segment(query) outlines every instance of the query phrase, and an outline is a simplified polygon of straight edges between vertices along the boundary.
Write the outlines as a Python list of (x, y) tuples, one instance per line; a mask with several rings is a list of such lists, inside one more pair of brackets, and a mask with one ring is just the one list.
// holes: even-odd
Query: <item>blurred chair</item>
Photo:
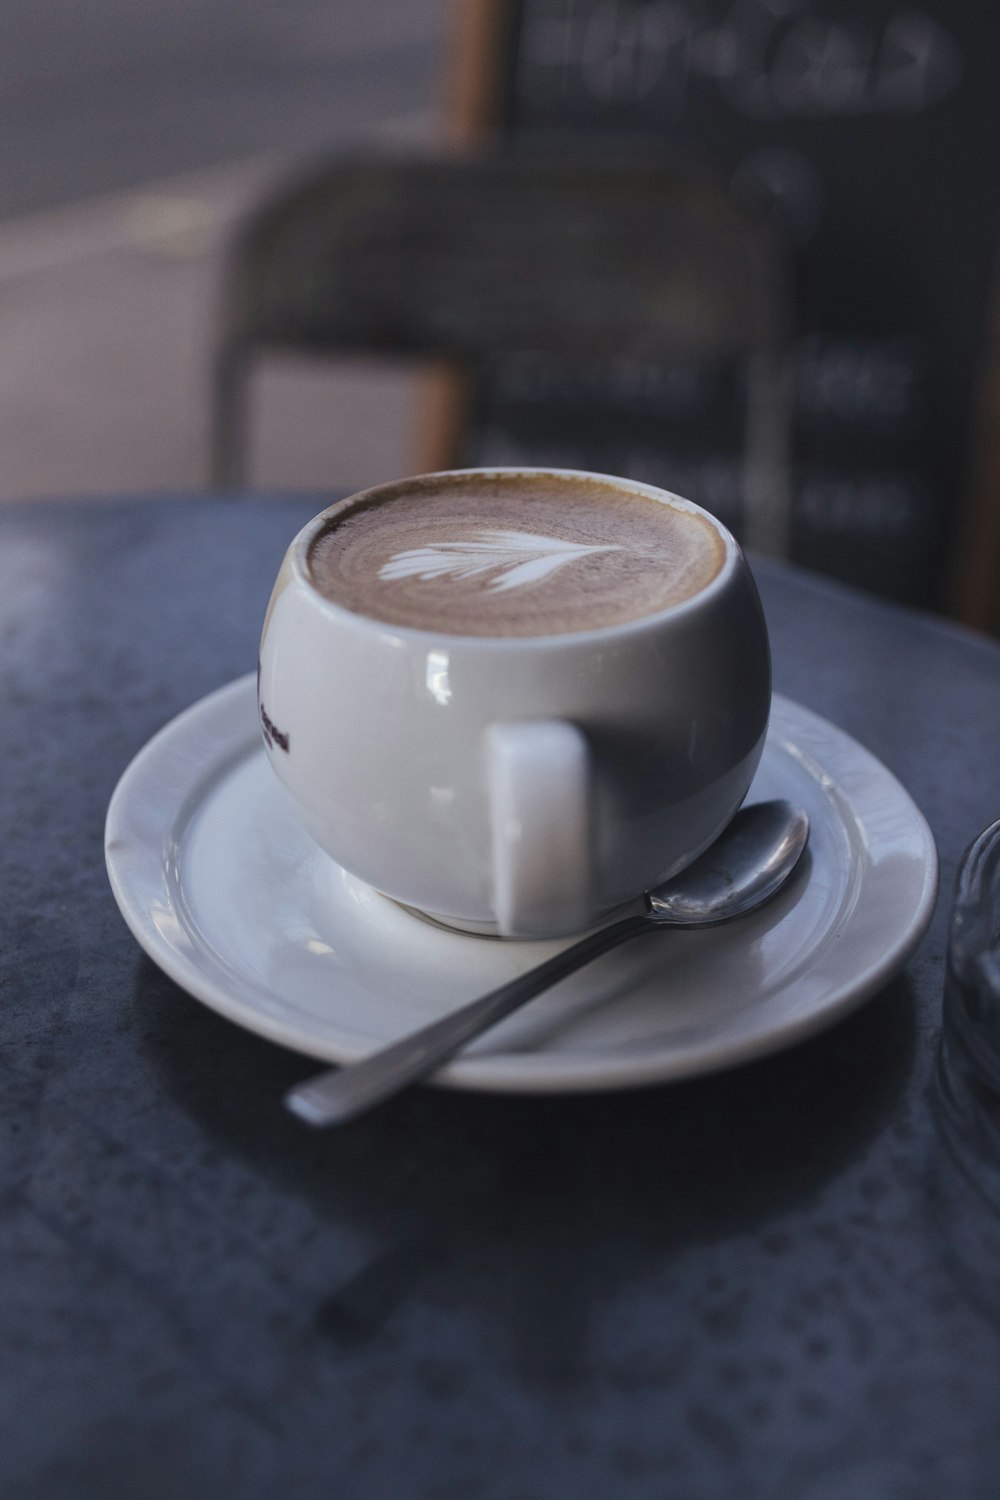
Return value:
[[(786, 555), (789, 529), (789, 385), (785, 352), (789, 316), (784, 264), (770, 233), (737, 205), (717, 179), (696, 167), (649, 158), (648, 150), (613, 156), (522, 149), (518, 152), (416, 158), (358, 157), (328, 162), (276, 194), (247, 218), (232, 245), (226, 269), (213, 390), (211, 481), (216, 488), (237, 489), (246, 479), (248, 381), (255, 357), (268, 351), (393, 354), (445, 361), (472, 380), (478, 363), (496, 355), (527, 352), (594, 359), (747, 360), (744, 541), (761, 551)], [(462, 421), (438, 424), (438, 443), (424, 469), (455, 466)]]

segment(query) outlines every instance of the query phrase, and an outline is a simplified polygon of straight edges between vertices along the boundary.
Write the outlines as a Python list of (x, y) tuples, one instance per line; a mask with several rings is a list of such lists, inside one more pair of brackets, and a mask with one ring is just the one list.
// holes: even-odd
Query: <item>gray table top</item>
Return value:
[(278, 496), (26, 503), (0, 510), (1, 953), (0, 1280), (0, 1489), (20, 1497), (216, 1497), (609, 1497), (994, 1500), (1000, 1484), (1000, 1223), (942, 1148), (928, 1098), (939, 1028), (947, 911), (956, 862), (967, 842), (1000, 812), (1000, 645), (771, 563), (756, 566), (773, 639), (776, 688), (842, 725), (892, 768), (925, 812), (940, 847), (943, 891), (931, 930), (903, 974), (848, 1021), (787, 1053), (719, 1077), (624, 1095), (569, 1099), (503, 1099), (417, 1089), (340, 1133), (311, 1134), (282, 1111), (281, 1093), (313, 1065), (231, 1025), (186, 996), (142, 956), (118, 914), (103, 871), (103, 818), (117, 776), (155, 729), (202, 694), (253, 668), (264, 603), (286, 542), (319, 501)]

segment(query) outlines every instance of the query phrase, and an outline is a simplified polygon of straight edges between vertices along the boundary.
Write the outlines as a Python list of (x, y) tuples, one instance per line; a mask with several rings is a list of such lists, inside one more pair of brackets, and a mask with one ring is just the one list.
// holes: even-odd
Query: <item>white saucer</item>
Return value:
[[(106, 856), (112, 887), (125, 920), (148, 955), (185, 990), (233, 1021), (302, 1053), (334, 1062), (350, 1061), (541, 961), (565, 942), (506, 942), (445, 931), (408, 912), (353, 878), (312, 846), (264, 757), (257, 720), (254, 677), (248, 675), (197, 703), (158, 733), (129, 766), (112, 797), (107, 819)], [(936, 851), (924, 818), (888, 770), (844, 733), (809, 711), (776, 696), (765, 754), (748, 800), (781, 795), (806, 808), (811, 821), (810, 847), (789, 888), (758, 913), (702, 932), (670, 931), (637, 941), (595, 962), (498, 1026), (438, 1074), (436, 1081), (459, 1088), (516, 1092), (579, 1091), (639, 1085), (703, 1074), (764, 1055), (828, 1026), (878, 991), (904, 963), (929, 925), (938, 881)]]

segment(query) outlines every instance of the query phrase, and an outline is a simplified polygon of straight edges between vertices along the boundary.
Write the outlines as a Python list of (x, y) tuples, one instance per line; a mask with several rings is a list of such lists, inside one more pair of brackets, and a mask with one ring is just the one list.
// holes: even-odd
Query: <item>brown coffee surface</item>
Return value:
[(395, 625), (461, 635), (526, 636), (575, 632), (621, 624), (674, 606), (703, 589), (720, 570), (726, 553), (719, 533), (707, 520), (685, 508), (591, 478), (514, 474), (433, 476), (410, 481), (337, 506), (309, 550), (308, 567), (313, 583), (328, 599), (353, 611)]

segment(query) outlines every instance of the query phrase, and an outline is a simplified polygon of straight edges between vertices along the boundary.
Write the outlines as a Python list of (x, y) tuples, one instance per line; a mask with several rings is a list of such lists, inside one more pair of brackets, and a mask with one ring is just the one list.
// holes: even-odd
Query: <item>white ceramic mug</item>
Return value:
[[(267, 753), (313, 839), (341, 866), (387, 895), (453, 926), (511, 937), (556, 936), (578, 931), (680, 870), (720, 833), (745, 796), (763, 749), (770, 703), (770, 669), (766, 627), (753, 578), (733, 536), (709, 515), (725, 546), (721, 569), (701, 591), (673, 607), (614, 626), (560, 635), (491, 637), (455, 635), (391, 625), (344, 608), (321, 595), (307, 573), (308, 549), (331, 512), (323, 512), (298, 533), (286, 554), (271, 599), (261, 641), (258, 700)], [(649, 485), (597, 476), (627, 492), (708, 514)]]

